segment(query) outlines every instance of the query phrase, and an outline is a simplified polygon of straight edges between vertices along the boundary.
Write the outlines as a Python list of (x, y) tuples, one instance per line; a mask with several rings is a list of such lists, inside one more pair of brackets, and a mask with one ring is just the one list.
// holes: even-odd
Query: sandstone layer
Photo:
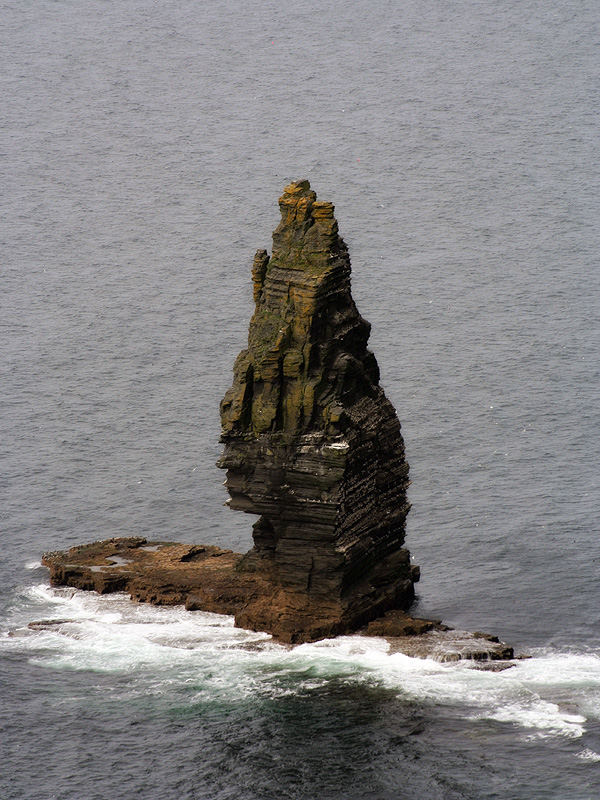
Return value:
[(248, 347), (239, 354), (234, 367), (234, 382), (221, 403), (223, 455), (218, 465), (226, 469), (231, 508), (260, 516), (253, 529), (254, 547), (239, 564), (239, 571), (259, 574), (277, 588), (277, 603), (250, 602), (239, 619), (244, 626), (305, 638), (314, 617), (331, 619), (331, 634), (353, 630), (391, 608), (408, 608), (414, 597), (413, 583), (419, 575), (403, 545), (407, 512), (408, 469), (398, 417), (380, 385), (377, 361), (367, 345), (371, 325), (360, 316), (350, 292), (350, 255), (339, 233), (332, 203), (318, 201), (307, 180), (288, 185), (279, 201), (282, 219), (274, 233), (271, 256), (259, 249), (252, 270), (255, 310), (249, 326)]

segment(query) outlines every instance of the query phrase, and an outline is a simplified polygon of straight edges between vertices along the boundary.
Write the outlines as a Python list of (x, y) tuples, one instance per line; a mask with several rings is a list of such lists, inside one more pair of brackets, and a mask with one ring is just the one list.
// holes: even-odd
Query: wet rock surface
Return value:
[(432, 628), (417, 635), (399, 636), (386, 636), (391, 642), (391, 652), (401, 652), (409, 656), (421, 658), (430, 658), (442, 662), (451, 662), (465, 660), (480, 662), (495, 661), (511, 661), (514, 657), (513, 648), (500, 641), (493, 641), (494, 637), (462, 631), (454, 630), (446, 627), (445, 629)]

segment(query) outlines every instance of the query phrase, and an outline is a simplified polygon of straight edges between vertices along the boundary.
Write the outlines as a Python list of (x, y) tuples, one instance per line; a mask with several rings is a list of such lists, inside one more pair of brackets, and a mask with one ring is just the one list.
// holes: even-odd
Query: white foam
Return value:
[(538, 696), (532, 695), (519, 698), (513, 702), (500, 706), (490, 713), (481, 713), (473, 715), (471, 719), (479, 719), (486, 718), (501, 722), (515, 724), (525, 728), (533, 729), (544, 735), (552, 734), (566, 736), (570, 738), (577, 738), (583, 735), (586, 719), (583, 715), (564, 713), (558, 704), (545, 701)]
[(349, 444), (344, 441), (327, 444), (325, 447), (329, 449), (339, 450), (343, 451), (347, 451), (349, 448)]
[(542, 735), (562, 735), (573, 738), (583, 735), (586, 720), (600, 709), (600, 658), (597, 654), (542, 653), (537, 657), (518, 662), (516, 666), (500, 673), (477, 670), (474, 664), (465, 661), (451, 664), (441, 663), (428, 659), (414, 659), (399, 653), (389, 654), (385, 640), (371, 640), (360, 637), (341, 637), (298, 648), (308, 653), (322, 652), (335, 660), (355, 660), (363, 667), (376, 673), (382, 683), (422, 702), (465, 706), (470, 719), (488, 719), (516, 725)]
[(25, 569), (30, 570), (35, 570), (40, 568), (43, 566), (41, 562), (42, 561), (30, 561), (32, 562), (27, 562), (25, 565)]
[[(127, 672), (139, 678), (139, 692), (162, 691), (165, 684), (192, 682), (199, 698), (218, 697), (230, 701), (255, 695), (279, 696), (324, 685), (333, 677), (388, 687), (413, 701), (463, 708), (465, 717), (475, 720), (485, 719), (520, 727), (528, 735), (580, 737), (588, 719), (598, 719), (600, 704), (600, 655), (596, 653), (573, 653), (541, 652), (503, 672), (481, 671), (472, 662), (441, 663), (390, 652), (389, 644), (383, 639), (349, 635), (290, 648), (274, 642), (269, 635), (235, 628), (232, 617), (200, 612), (187, 612), (181, 607), (159, 607), (132, 603), (126, 595), (102, 596), (69, 588), (55, 589), (43, 584), (29, 588), (25, 594), (28, 604), (19, 634), (1, 640), (4, 647), (26, 648), (34, 662), (56, 669), (80, 669), (103, 672)], [(60, 621), (30, 630), (26, 622), (43, 619)]]
[(594, 751), (588, 748), (586, 748), (577, 753), (578, 758), (584, 761), (591, 762), (600, 762), (600, 755)]

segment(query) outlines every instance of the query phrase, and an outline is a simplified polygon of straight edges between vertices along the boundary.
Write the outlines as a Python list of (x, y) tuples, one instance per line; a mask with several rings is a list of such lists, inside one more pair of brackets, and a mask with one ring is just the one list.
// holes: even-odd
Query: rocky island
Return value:
[(332, 203), (318, 201), (307, 180), (287, 185), (279, 202), (282, 218), (273, 235), (272, 253), (257, 251), (252, 269), (255, 310), (249, 326), (248, 346), (236, 358), (233, 383), (221, 403), (223, 455), (217, 465), (225, 469), (230, 508), (258, 516), (253, 526), (254, 547), (243, 556), (214, 546), (153, 542), (134, 537), (108, 540), (43, 555), (53, 583), (104, 592), (128, 591), (135, 600), (161, 604), (184, 603), (188, 609), (233, 614), (239, 627), (270, 632), (282, 642), (297, 643), (361, 630), (367, 634), (393, 637), (397, 648), (416, 655), (430, 655), (437, 648), (466, 658), (511, 659), (512, 650), (487, 634), (456, 634), (437, 621), (412, 619), (408, 614), (419, 573), (404, 545), (409, 471), (398, 417), (380, 385), (377, 361), (367, 346), (371, 326), (360, 315), (351, 295), (349, 251), (339, 234)]

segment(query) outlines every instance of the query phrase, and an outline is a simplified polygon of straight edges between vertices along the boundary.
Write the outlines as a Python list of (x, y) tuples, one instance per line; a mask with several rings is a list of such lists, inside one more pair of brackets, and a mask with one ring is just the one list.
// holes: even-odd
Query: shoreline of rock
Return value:
[[(188, 611), (203, 611), (234, 616), (236, 626), (253, 630), (262, 630), (249, 623), (244, 609), (247, 605), (258, 600), (271, 605), (274, 616), (287, 610), (278, 606), (278, 589), (258, 575), (236, 569), (244, 555), (210, 545), (197, 545), (148, 540), (142, 537), (121, 537), (72, 547), (68, 550), (45, 553), (41, 561), (50, 571), (50, 581), (53, 586), (68, 586), (101, 594), (128, 592), (132, 600), (157, 605), (184, 605)], [(400, 652), (412, 657), (429, 658), (444, 662), (470, 660), (485, 668), (506, 669), (514, 659), (513, 649), (489, 634), (455, 631), (439, 621), (415, 618), (403, 610), (391, 609), (363, 625), (345, 627), (334, 615), (313, 619), (313, 624), (294, 636), (285, 625), (268, 630), (277, 641), (293, 645), (344, 634), (355, 634), (384, 638), (390, 642), (392, 653)], [(292, 612), (295, 619), (300, 611), (297, 606)], [(289, 602), (289, 592), (285, 592), (285, 602)]]

